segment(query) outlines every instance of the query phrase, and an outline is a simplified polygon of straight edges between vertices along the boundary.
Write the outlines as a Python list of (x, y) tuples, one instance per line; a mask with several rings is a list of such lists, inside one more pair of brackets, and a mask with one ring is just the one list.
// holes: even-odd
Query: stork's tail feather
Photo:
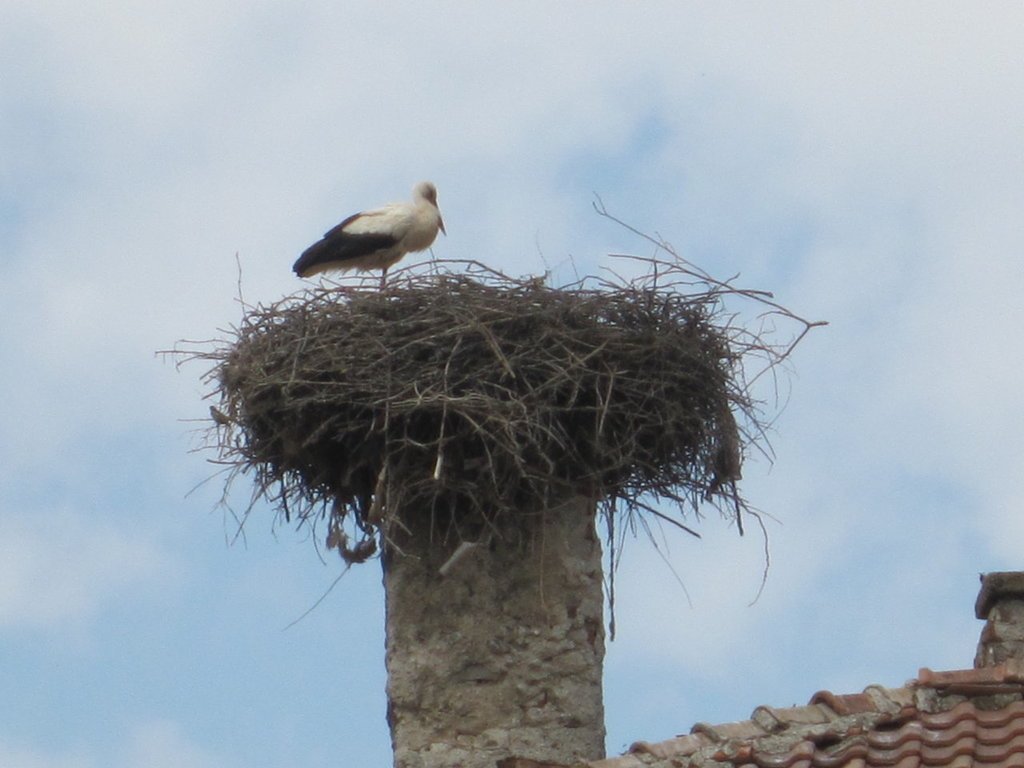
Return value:
[(336, 233), (332, 232), (306, 249), (293, 265), (294, 272), (301, 277), (308, 277), (326, 269), (336, 268), (345, 269), (347, 263), (369, 256), (379, 251), (393, 247), (396, 241), (393, 236), (381, 234), (351, 234), (342, 232)]
[(314, 267), (327, 261), (328, 240), (322, 239), (306, 249), (294, 263), (293, 267), (294, 273), (300, 277), (306, 277), (315, 273)]

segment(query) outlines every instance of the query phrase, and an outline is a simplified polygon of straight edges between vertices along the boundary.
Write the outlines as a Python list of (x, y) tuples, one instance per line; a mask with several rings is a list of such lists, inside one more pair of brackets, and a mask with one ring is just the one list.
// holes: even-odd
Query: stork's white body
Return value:
[(445, 232), (444, 223), (438, 208), (436, 188), (429, 182), (422, 182), (414, 187), (412, 203), (394, 203), (350, 216), (325, 234), (322, 239), (308, 248), (295, 263), (293, 269), (301, 277), (307, 277), (329, 270), (382, 270), (381, 283), (383, 287), (387, 269), (398, 261), (407, 253), (425, 250), (434, 242), (438, 231)]

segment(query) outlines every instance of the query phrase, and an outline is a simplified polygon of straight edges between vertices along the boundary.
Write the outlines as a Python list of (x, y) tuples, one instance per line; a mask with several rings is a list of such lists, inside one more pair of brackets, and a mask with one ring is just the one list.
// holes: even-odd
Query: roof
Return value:
[[(860, 693), (840, 695), (825, 691), (815, 694), (807, 705), (787, 708), (757, 707), (749, 720), (718, 725), (696, 724), (689, 734), (658, 743), (636, 742), (625, 755), (591, 762), (572, 768), (890, 768), (940, 767), (945, 768), (1024, 768), (1024, 663), (1011, 659), (997, 666), (944, 672), (921, 669), (917, 678), (900, 688), (870, 686)], [(508, 762), (502, 768), (567, 768), (543, 763), (517, 760)]]
[(815, 694), (807, 706), (786, 708), (758, 707), (749, 720), (715, 726), (696, 724), (689, 735), (663, 742), (634, 744), (628, 755), (590, 763), (591, 768), (724, 768), (727, 764), (739, 768), (854, 768), (936, 766), (966, 766), (977, 764), (995, 767), (1024, 766), (1024, 665), (1012, 660), (995, 667), (944, 672), (921, 669), (917, 678), (901, 688), (868, 687), (862, 693), (839, 695), (826, 691)]

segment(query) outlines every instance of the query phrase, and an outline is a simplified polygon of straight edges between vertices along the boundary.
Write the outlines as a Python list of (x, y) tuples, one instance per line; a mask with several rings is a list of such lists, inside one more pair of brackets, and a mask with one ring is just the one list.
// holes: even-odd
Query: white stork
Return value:
[(444, 224), (437, 205), (437, 190), (431, 182), (421, 182), (414, 187), (412, 203), (394, 203), (352, 215), (330, 230), (318, 241), (305, 250), (292, 267), (299, 277), (308, 277), (327, 270), (382, 270), (381, 285), (383, 290), (387, 270), (407, 253), (425, 250), (433, 243), (439, 230), (446, 234)]

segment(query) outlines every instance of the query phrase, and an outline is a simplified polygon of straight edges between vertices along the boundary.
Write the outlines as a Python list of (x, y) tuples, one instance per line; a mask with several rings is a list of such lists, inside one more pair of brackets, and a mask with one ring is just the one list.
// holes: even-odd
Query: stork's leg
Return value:
[(386, 281), (387, 267), (383, 267), (382, 272), (380, 286), (380, 291), (383, 291), (385, 289)]

